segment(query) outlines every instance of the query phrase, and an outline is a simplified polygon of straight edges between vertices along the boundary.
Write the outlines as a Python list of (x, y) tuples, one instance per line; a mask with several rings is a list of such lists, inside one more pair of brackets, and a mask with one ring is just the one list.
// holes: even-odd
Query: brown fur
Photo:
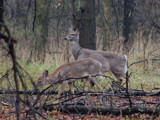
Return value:
[(42, 75), (38, 79), (37, 87), (40, 88), (44, 85), (46, 84), (50, 84), (54, 85), (55, 82), (60, 82), (61, 86), (60, 90), (58, 92), (58, 96), (59, 98), (61, 94), (64, 90), (67, 84), (69, 84), (70, 89), (73, 95), (74, 93), (74, 91), (72, 83), (76, 80), (66, 80), (64, 79), (73, 78), (79, 78), (83, 77), (88, 76), (90, 77), (90, 84), (90, 88), (92, 88), (95, 83), (98, 89), (101, 89), (101, 86), (97, 83), (97, 79), (93, 77), (91, 77), (90, 76), (95, 76), (102, 73), (101, 63), (91, 58), (84, 58), (86, 59), (77, 60), (73, 62), (67, 63), (62, 65), (58, 68), (52, 73), (48, 75), (48, 72), (45, 70)]
[(102, 64), (102, 68), (103, 72), (112, 72), (115, 77), (120, 81), (122, 80), (121, 77), (126, 77), (127, 65), (127, 59), (126, 55), (124, 55), (117, 53), (105, 51), (99, 51), (93, 50), (82, 48), (80, 47), (79, 42), (79, 32), (78, 30), (74, 31), (71, 28), (69, 33), (70, 34), (65, 37), (65, 40), (68, 40), (72, 42), (71, 46), (72, 52), (73, 55), (75, 59), (92, 58), (98, 61)]

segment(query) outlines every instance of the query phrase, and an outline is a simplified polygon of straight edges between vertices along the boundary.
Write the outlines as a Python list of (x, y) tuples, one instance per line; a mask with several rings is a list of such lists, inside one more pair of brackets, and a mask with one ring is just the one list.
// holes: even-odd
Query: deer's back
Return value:
[(86, 49), (82, 49), (80, 53), (79, 54), (78, 59), (87, 58), (91, 57), (91, 58), (95, 59), (101, 63), (102, 63), (102, 68), (104, 72), (113, 71), (117, 72), (122, 71), (123, 71), (125, 65), (127, 61), (127, 58), (126, 60), (125, 55), (120, 54), (112, 52), (102, 51), (98, 51)]
[(63, 65), (58, 68), (60, 73), (62, 74), (60, 75), (67, 77), (65, 78), (74, 77), (82, 77), (90, 75), (95, 75), (99, 74), (100, 71), (101, 73), (101, 65), (100, 65), (101, 63), (96, 60), (95, 60), (91, 58), (86, 58), (78, 60), (68, 63), (67, 63)]

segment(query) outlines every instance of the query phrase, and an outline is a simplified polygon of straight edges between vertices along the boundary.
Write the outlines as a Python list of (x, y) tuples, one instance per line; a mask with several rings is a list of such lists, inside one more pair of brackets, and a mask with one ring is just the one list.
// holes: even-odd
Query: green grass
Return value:
[[(51, 64), (46, 62), (43, 64), (42, 64), (39, 62), (32, 62), (28, 64), (24, 61), (18, 61), (21, 66), (30, 74), (35, 82), (37, 81), (37, 79), (45, 69), (50, 70), (48, 71), (52, 72), (57, 68), (53, 65), (55, 64)], [(30, 78), (23, 70), (19, 69), (24, 82), (27, 86), (29, 88), (33, 88), (32, 84), (31, 83)], [(0, 72), (0, 77), (4, 75), (9, 68), (10, 70), (12, 65), (11, 62), (7, 62), (7, 64), (6, 66), (5, 61), (2, 65), (1, 63)], [(2, 88), (6, 88), (8, 86), (6, 86), (8, 83), (8, 79), (7, 81), (6, 77), (3, 77), (1, 81), (3, 82), (1, 84)], [(14, 87), (13, 75), (13, 71), (10, 71), (8, 77), (10, 82)], [(22, 89), (21, 83), (20, 85), (20, 89)], [(18, 78), (20, 81), (19, 77)]]
[(134, 89), (141, 89), (143, 88), (145, 90), (151, 90), (155, 88), (156, 87), (160, 86), (160, 82), (159, 77), (160, 68), (156, 69), (154, 67), (158, 65), (155, 65), (147, 64), (145, 67), (139, 64), (140, 65), (136, 64), (138, 65), (135, 65), (128, 70), (132, 73), (130, 80)]
[[(141, 64), (136, 64), (132, 66), (129, 70), (129, 73), (132, 73), (130, 80), (131, 81), (132, 89), (138, 89), (151, 90), (156, 87), (159, 87), (160, 85), (160, 79), (159, 81), (160, 71), (159, 65), (158, 63), (154, 64), (146, 64), (145, 69), (144, 68), (143, 63), (139, 63)], [(49, 70), (50, 73), (54, 71), (56, 68), (62, 64), (63, 64), (62, 61), (63, 61), (61, 56), (60, 55), (61, 60), (55, 60), (56, 62), (54, 63), (53, 61), (49, 60), (43, 64), (40, 62), (32, 62), (28, 64), (24, 61), (22, 60), (17, 62), (30, 74), (35, 82), (37, 81), (37, 79), (45, 69)], [(11, 69), (11, 63), (8, 59), (7, 62), (1, 59), (0, 62), (0, 77), (5, 74), (5, 72), (9, 69)], [(99, 80), (99, 83), (105, 91), (106, 90), (109, 88), (110, 88), (111, 82), (111, 81), (112, 80), (103, 78), (102, 80)], [(33, 87), (31, 83), (30, 79), (27, 74), (26, 75), (24, 71), (21, 71), (21, 74), (23, 78), (24, 82), (27, 86), (28, 89), (32, 89)], [(82, 90), (85, 83), (85, 90), (88, 90), (89, 84), (88, 82), (81, 82), (81, 80), (79, 80), (75, 82), (75, 85)], [(8, 84), (8, 81), (5, 77), (1, 79), (1, 85), (0, 87), (5, 88), (7, 88)], [(14, 88), (13, 73), (14, 72), (9, 72), (9, 74), (8, 76), (10, 84), (12, 84)], [(115, 79), (113, 75), (109, 73), (105, 74)], [(22, 87), (20, 84), (20, 89), (22, 89)], [(94, 87), (95, 90), (98, 90), (96, 89), (98, 88)]]

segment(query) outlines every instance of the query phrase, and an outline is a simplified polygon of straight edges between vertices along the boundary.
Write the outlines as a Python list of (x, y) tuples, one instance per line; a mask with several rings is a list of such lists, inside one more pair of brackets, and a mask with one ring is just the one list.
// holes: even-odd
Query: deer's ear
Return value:
[(49, 73), (49, 71), (47, 70), (43, 70), (45, 71), (41, 74), (45, 77), (47, 77)]
[(61, 72), (59, 70), (58, 77), (59, 79), (61, 76)]
[(76, 29), (76, 33), (79, 33), (80, 32), (78, 28)]
[(70, 33), (73, 32), (72, 28), (69, 28), (69, 31)]

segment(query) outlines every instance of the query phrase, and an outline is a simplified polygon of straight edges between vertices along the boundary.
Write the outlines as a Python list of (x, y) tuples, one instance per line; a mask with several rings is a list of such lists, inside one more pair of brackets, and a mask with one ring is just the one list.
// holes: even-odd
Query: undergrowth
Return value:
[[(152, 40), (150, 39), (147, 44), (146, 42), (143, 46), (144, 40), (144, 39), (140, 38), (139, 40), (135, 40), (135, 42), (132, 47), (130, 53), (128, 53), (128, 65), (130, 65), (135, 62), (139, 62), (129, 67), (128, 71), (130, 75), (131, 72), (130, 83), (131, 81), (131, 88), (134, 89), (142, 89), (151, 91), (155, 88), (159, 88), (160, 84), (159, 75), (160, 77), (160, 54), (159, 56), (160, 51), (159, 48), (160, 44), (151, 42)], [(27, 60), (28, 58), (22, 56), (28, 56), (27, 52), (21, 51), (21, 52), (17, 50), (18, 46), (17, 45), (16, 53), (18, 60), (19, 64), (30, 74), (35, 82), (37, 82), (37, 79), (46, 68), (50, 73), (52, 72), (62, 64), (68, 62), (65, 59), (67, 55), (66, 55), (65, 51), (61, 50), (60, 52), (53, 54), (46, 54), (46, 58), (44, 63), (37, 61), (36, 63), (33, 59), (28, 64)], [(12, 66), (11, 60), (5, 56), (1, 55), (0, 62), (0, 80), (1, 84), (0, 86), (1, 88), (5, 88), (7, 89), (8, 84), (12, 84), (13, 88), (14, 88), (13, 73), (11, 66)], [(111, 82), (111, 80), (107, 78), (107, 79), (103, 78), (102, 80), (99, 80), (100, 85), (106, 90), (106, 89), (110, 88)], [(81, 80), (79, 80), (74, 84), (80, 88), (87, 87), (86, 89), (88, 89), (88, 82), (81, 82)], [(27, 78), (25, 72), (23, 78), (24, 79), (27, 86), (31, 89), (33, 88), (28, 76)], [(116, 80), (116, 78), (110, 73), (106, 73), (106, 75), (111, 77)], [(74, 56), (70, 57), (70, 61), (73, 61), (73, 57)], [(69, 56), (71, 56), (71, 51), (69, 51)], [(125, 81), (123, 78), (123, 83), (124, 85)], [(9, 74), (5, 75), (7, 71), (8, 73)], [(66, 50), (65, 46), (63, 50)], [(120, 53), (124, 53), (121, 50)], [(19, 87), (22, 89), (22, 86)], [(21, 54), (23, 53), (24, 55)]]
[[(129, 68), (129, 73), (131, 73), (130, 81), (131, 83), (132, 89), (142, 89), (151, 91), (152, 90), (155, 88), (159, 88), (157, 87), (160, 86), (160, 82), (159, 78), (160, 74), (159, 75), (160, 71), (158, 60), (157, 62), (152, 64), (150, 63), (146, 63), (144, 66), (144, 63), (138, 63), (134, 65)], [(35, 81), (36, 83), (37, 79), (45, 69), (49, 70), (50, 73), (55, 72), (53, 71), (65, 62), (62, 60), (55, 60), (59, 62), (55, 63), (54, 62), (54, 61), (45, 62), (43, 63), (39, 62), (35, 62), (33, 61), (29, 63), (23, 60), (18, 60), (19, 64), (32, 76), (34, 81)], [(7, 61), (7, 64), (6, 61), (1, 60), (0, 75), (2, 77), (5, 73), (7, 71), (10, 69), (11, 69), (11, 63)], [(12, 75), (13, 75), (12, 71), (10, 71), (11, 75), (8, 75), (8, 81), (6, 77), (1, 78), (1, 86), (3, 88), (8, 87), (5, 85), (9, 83), (7, 82), (11, 82), (12, 84), (13, 80)], [(105, 90), (109, 88), (111, 84), (111, 80), (109, 79), (104, 78), (101, 80), (99, 80), (99, 82)], [(87, 87), (86, 90), (87, 90), (89, 86), (88, 83), (80, 80), (78, 80), (75, 82), (75, 86), (80, 86), (76, 89)], [(23, 78), (29, 89), (33, 88), (30, 81), (28, 77), (25, 77), (25, 73)], [(106, 73), (106, 75), (111, 77), (116, 80), (116, 78), (110, 73)], [(123, 78), (123, 83), (125, 83), (125, 81)], [(129, 64), (131, 64), (130, 62)], [(22, 88), (21, 86), (20, 88)], [(13, 84), (14, 86), (14, 83)]]

